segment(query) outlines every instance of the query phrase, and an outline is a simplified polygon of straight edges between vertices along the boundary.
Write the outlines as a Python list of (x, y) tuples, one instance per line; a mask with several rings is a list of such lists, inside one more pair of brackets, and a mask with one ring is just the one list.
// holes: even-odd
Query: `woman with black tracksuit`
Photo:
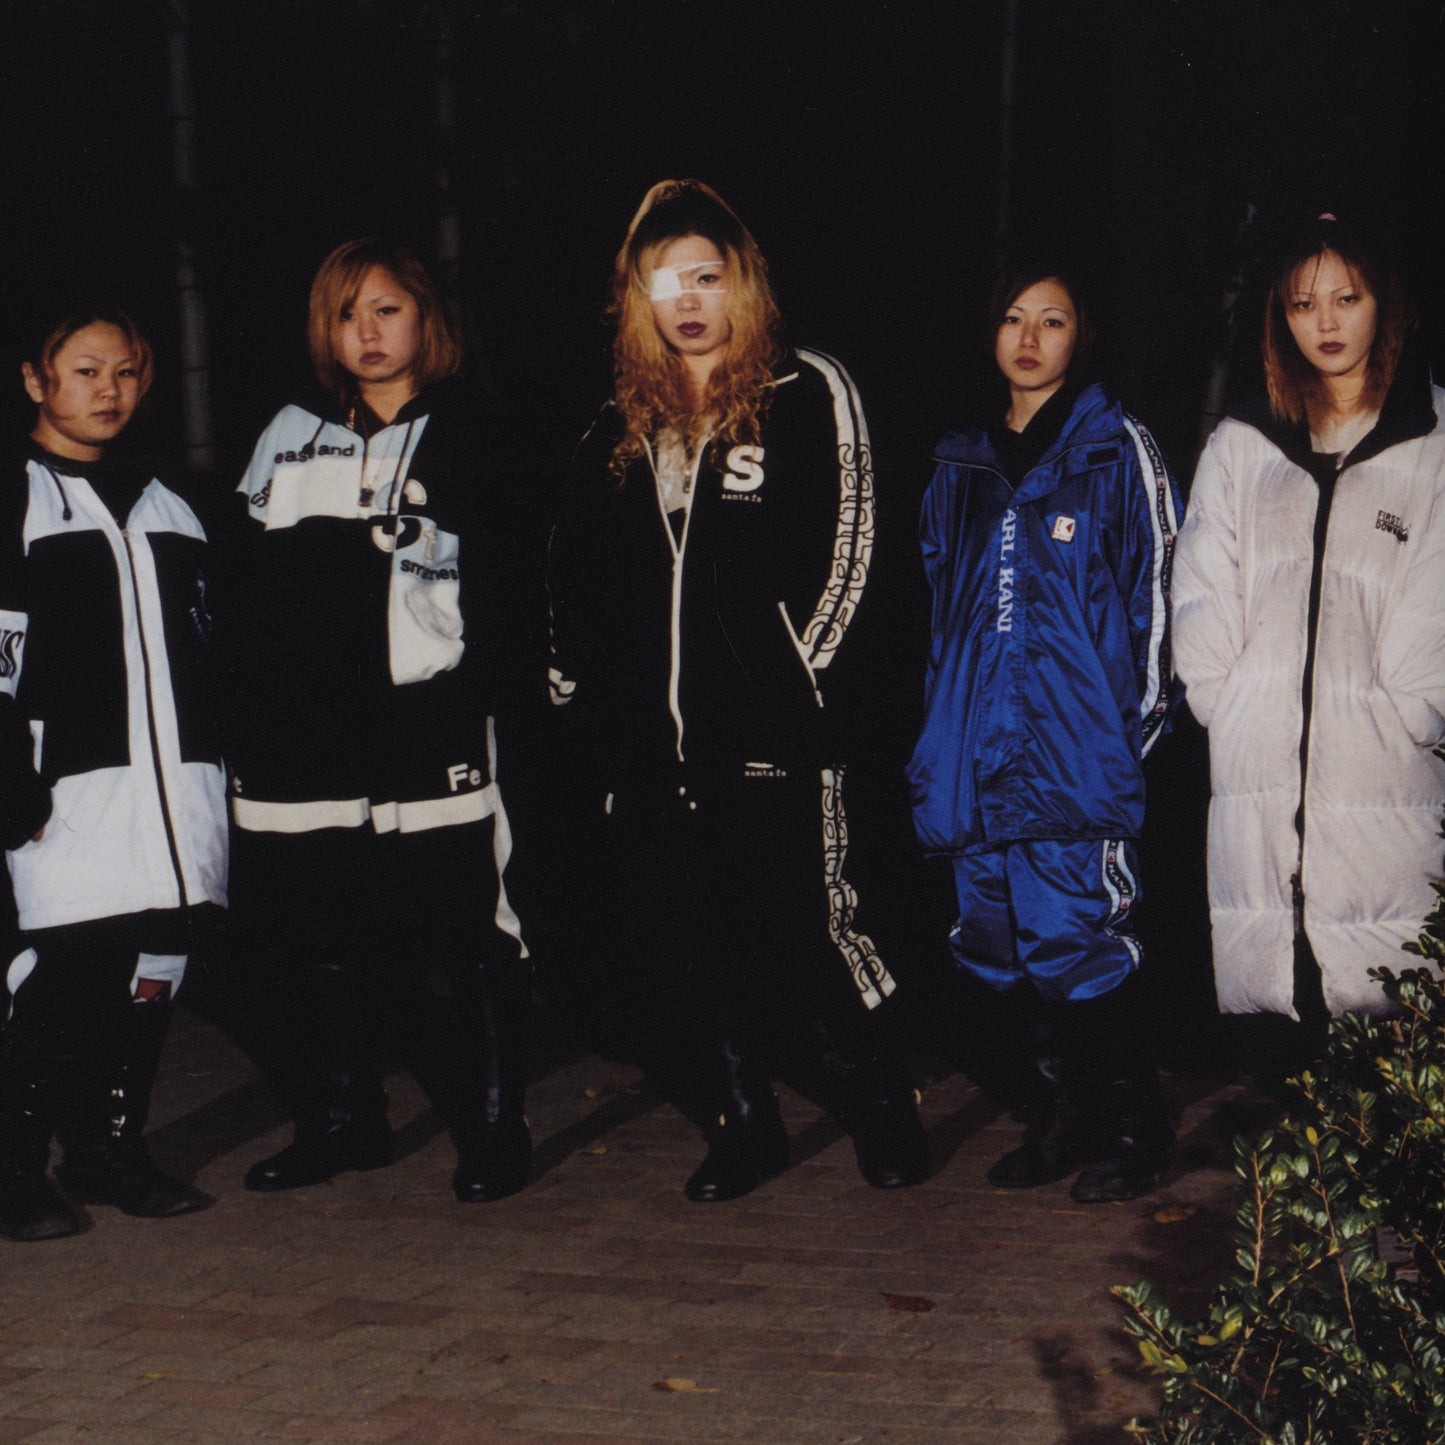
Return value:
[(822, 353), (782, 348), (763, 258), (736, 216), (706, 185), (686, 180), (654, 186), (632, 224), (613, 273), (615, 395), (579, 447), (551, 545), (552, 696), (581, 768), (584, 811), (596, 824), (592, 905), (611, 983), (610, 1012), (625, 1023), (634, 1056), (703, 1124), (710, 1150), (684, 1191), (698, 1203), (736, 1198), (786, 1166), (790, 1148), (768, 1077), (767, 1051), (787, 1010), (823, 1019), (854, 1080), (850, 1119), (863, 1175), (880, 1188), (911, 1184), (927, 1173), (926, 1149), (911, 1088), (885, 1035), (896, 979), (861, 923), (848, 875), (843, 776), (856, 721), (849, 722), (849, 632), (867, 582), (874, 536), (872, 460), (858, 396), (842, 367)]
[[(47, 331), (22, 366), (26, 391), (38, 410), (28, 444), (0, 488), (0, 829), (21, 931), (0, 957), (11, 1002), (0, 1038), (0, 1237), (27, 1241), (71, 1235), (82, 1226), (72, 1202), (107, 1204), (139, 1217), (169, 1217), (205, 1208), (210, 1198), (158, 1170), (141, 1138), (175, 993), (198, 941), (210, 931), (227, 897), (224, 781), (205, 683), (210, 634), (202, 526), (186, 502), (115, 445), (151, 383), (152, 350), (132, 320), (118, 310), (84, 310), (68, 316)], [(52, 1134), (62, 1143), (61, 1195), (45, 1177)]]
[(461, 1201), (500, 1199), (525, 1185), (532, 1146), (522, 1106), (531, 972), (503, 879), (513, 840), (499, 789), (498, 721), (523, 670), (510, 500), (477, 428), (478, 403), (455, 377), (462, 353), (423, 267), (401, 248), (368, 239), (338, 246), (312, 283), (308, 338), (323, 397), (283, 408), (263, 434), (238, 489), (245, 514), (228, 562), (234, 904), (239, 933), (261, 962), (268, 1009), (262, 1049), (296, 1124), (295, 1142), (248, 1171), (248, 1189), (279, 1191), (390, 1163), (394, 1151), (376, 1053), (384, 1035), (394, 1040), (452, 1132), (459, 1153), (453, 1188)]

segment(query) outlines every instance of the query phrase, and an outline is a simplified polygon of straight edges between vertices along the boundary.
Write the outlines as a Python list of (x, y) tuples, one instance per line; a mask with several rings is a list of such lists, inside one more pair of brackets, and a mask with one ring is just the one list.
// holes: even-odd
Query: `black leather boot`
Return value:
[(1095, 1157), (1104, 1143), (1096, 1114), (1089, 1101), (1078, 1096), (1076, 1082), (1054, 1081), (1047, 1095), (1028, 1109), (1023, 1145), (1002, 1155), (986, 1173), (990, 1186), (1002, 1189), (1034, 1188), (1066, 1178)]
[(326, 1097), (297, 1119), (293, 1144), (253, 1165), (244, 1176), (244, 1188), (254, 1192), (278, 1192), (322, 1183), (343, 1172), (381, 1169), (395, 1162), (395, 1142), (386, 1114), (386, 1096), (377, 1077), (368, 1068), (352, 1073), (338, 1067), (330, 1070), (319, 1084)]
[(155, 1164), (142, 1138), (120, 1134), (71, 1143), (56, 1175), (72, 1196), (83, 1203), (111, 1205), (129, 1216), (144, 1218), (168, 1218), (208, 1209), (215, 1201), (211, 1196), (169, 1176)]
[(1142, 980), (1137, 972), (1106, 994), (1057, 1006), (1058, 1065), (1052, 1095), (1027, 1126), (1024, 1145), (1001, 1158), (988, 1173), (989, 1183), (1000, 1188), (1026, 1188), (1053, 1182), (1080, 1170), (1070, 1194), (1078, 1202), (1107, 1202), (1132, 1198), (1156, 1188), (1172, 1161), (1174, 1138), (1149, 1054)]
[(527, 1184), (531, 1172), (532, 1143), (528, 1121), (517, 1114), (487, 1121), (476, 1128), (458, 1148), (458, 1159), (452, 1182), (455, 1195), (463, 1203), (489, 1202), (505, 1198), (521, 1191)]
[(1026, 983), (1005, 995), (1016, 1045), (1027, 1050), (1026, 1068), (1021, 1072), (1020, 1113), (1026, 1126), (1022, 1145), (999, 1158), (986, 1174), (991, 1187), (1005, 1189), (1034, 1188), (1063, 1179), (1092, 1159), (1101, 1142), (1087, 1094), (1078, 1075), (1078, 1058), (1069, 1029), (1070, 1005), (1049, 1005)]
[(1129, 1200), (1156, 1189), (1173, 1161), (1175, 1137), (1161, 1093), (1150, 1044), (1150, 1021), (1142, 976), (1136, 971), (1123, 984), (1106, 994), (1071, 1005), (1079, 1072), (1089, 1091), (1097, 1135), (1093, 1159), (1086, 1164), (1070, 1191), (1073, 1198), (1082, 1203)]
[(726, 1031), (717, 1046), (717, 1088), (715, 1092), (715, 1121), (704, 1127), (709, 1152), (683, 1188), (686, 1197), (694, 1203), (722, 1202), (746, 1195), (787, 1168), (790, 1158), (790, 1145), (775, 1092), (749, 1056), (736, 1031)]
[(245, 1189), (256, 1192), (276, 1192), (319, 1184), (347, 1171), (380, 1169), (394, 1162), (396, 1148), (386, 1112), (387, 1099), (373, 1060), (375, 1048), (360, 987), (342, 961), (330, 959), (308, 964), (294, 973), (294, 1008), (288, 1019), (290, 1057), (274, 1059), (278, 1087), (296, 1123), (293, 1144), (252, 1166), (244, 1178)]
[(7, 1029), (0, 1031), (0, 1237), (19, 1242), (34, 1242), (77, 1234), (83, 1223), (71, 1205), (59, 1194), (46, 1176), (51, 1132), (45, 1100), (54, 1062)]
[(1096, 1158), (1082, 1169), (1070, 1192), (1075, 1202), (1090, 1203), (1130, 1200), (1159, 1187), (1174, 1158), (1175, 1136), (1160, 1093), (1157, 1076), (1152, 1068), (1136, 1068), (1131, 1074), (1108, 1083), (1102, 1094), (1100, 1109), (1103, 1139)]
[(508, 1197), (524, 1189), (531, 1171), (532, 1141), (524, 1111), (531, 1003), (531, 969), (524, 960), (492, 959), (482, 965), (474, 981), (478, 1000), (471, 1013), (477, 1027), (462, 1029), (453, 1075), (454, 1098), (438, 1106), (453, 1116), (452, 1129), (459, 1153), (452, 1181), (455, 1197), (463, 1203), (490, 1202)]
[(99, 1046), (95, 1057), (76, 1079), (70, 1107), (65, 1109), (58, 1130), (65, 1153), (56, 1175), (72, 1196), (83, 1202), (110, 1205), (131, 1216), (145, 1218), (172, 1217), (204, 1210), (215, 1202), (211, 1196), (167, 1175), (153, 1162), (143, 1136), (172, 1009), (169, 983), (154, 995), (133, 1000), (117, 1023), (119, 1033)]
[(853, 1096), (845, 1121), (852, 1135), (860, 1174), (872, 1187), (882, 1189), (904, 1188), (924, 1181), (929, 1175), (928, 1141), (918, 1114), (917, 1096), (900, 1059), (875, 1056), (858, 1067), (852, 1091)]

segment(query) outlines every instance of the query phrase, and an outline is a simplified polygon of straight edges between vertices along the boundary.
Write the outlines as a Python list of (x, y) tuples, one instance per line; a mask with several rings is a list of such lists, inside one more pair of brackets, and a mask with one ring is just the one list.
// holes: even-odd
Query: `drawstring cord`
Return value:
[(62, 520), (68, 523), (73, 520), (73, 513), (64, 487), (57, 472), (43, 459), (35, 458), (50, 476), (60, 495), (63, 505)]
[(407, 428), (391, 481), (391, 491), (388, 498), (386, 519), (373, 525), (372, 538), (375, 545), (382, 551), (391, 552), (395, 550), (399, 531), (399, 513), (403, 497), (402, 474), (405, 468), (416, 420), (415, 417), (407, 423)]

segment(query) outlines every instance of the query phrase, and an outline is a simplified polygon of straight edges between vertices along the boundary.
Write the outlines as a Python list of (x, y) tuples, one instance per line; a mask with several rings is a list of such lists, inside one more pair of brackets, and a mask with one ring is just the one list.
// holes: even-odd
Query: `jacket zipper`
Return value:
[(653, 482), (653, 490), (661, 521), (673, 557), (672, 572), (670, 631), (670, 659), (668, 693), (669, 709), (676, 728), (676, 755), (679, 762), (685, 761), (683, 750), (684, 721), (680, 704), (681, 637), (681, 615), (683, 562), (697, 490), (697, 480), (702, 460), (711, 438), (706, 436), (701, 438), (692, 464), (691, 499), (685, 509), (681, 539), (675, 538), (662, 504), (657, 484), (656, 462), (650, 443), (644, 440)]
[(182, 865), (167, 793), (156, 724), (152, 687), (152, 669), (140, 594), (136, 573), (135, 556), (128, 530), (122, 529), (129, 565), (131, 589), (136, 612), (137, 632), (142, 656), (147, 723), (157, 792), (168, 848), (177, 883), (180, 908), (189, 907)]
[(1319, 619), (1330, 516), (1339, 475), (1336, 471), (1324, 482), (1313, 476), (1319, 494), (1312, 536), (1312, 565), (1307, 613), (1306, 648), (1301, 688), (1302, 716), (1300, 747), (1300, 793), (1294, 821), (1298, 840), (1297, 867), (1290, 880), (1294, 928), (1297, 937), (1304, 934), (1303, 862), (1306, 820), (1306, 795)]

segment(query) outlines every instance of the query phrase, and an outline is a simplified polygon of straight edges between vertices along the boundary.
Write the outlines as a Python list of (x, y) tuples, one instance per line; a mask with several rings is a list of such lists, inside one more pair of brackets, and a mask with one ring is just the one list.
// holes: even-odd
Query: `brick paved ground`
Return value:
[(0, 1252), (0, 1442), (200, 1442), (256, 1439), (347, 1442), (900, 1442), (1005, 1445), (1107, 1445), (1124, 1440), (1121, 1424), (1153, 1399), (1106, 1289), (1148, 1275), (1177, 1298), (1205, 1294), (1222, 1266), (1231, 1201), (1226, 1119), (1239, 1091), (1182, 1077), (1170, 1082), (1186, 1122), (1181, 1169), (1155, 1199), (1081, 1209), (1062, 1185), (1017, 1195), (989, 1190), (983, 1171), (1020, 1128), (960, 1075), (938, 1065), (922, 1100), (938, 1171), (925, 1186), (891, 1195), (870, 1190), (855, 1173), (850, 1143), (807, 1097), (784, 1087), (783, 1108), (795, 1142), (795, 1167), (747, 1199), (709, 1208), (687, 1204), (679, 1187), (701, 1154), (693, 1128), (639, 1085), (634, 1071), (579, 1052), (549, 1023), (530, 1110), (539, 1147), (535, 1180), (524, 1194), (495, 1205), (460, 1207), (449, 1195), (451, 1150), (407, 1077), (390, 1084), (404, 1155), (394, 1168), (276, 1197), (242, 1191), (243, 1169), (287, 1138), (271, 1103), (242, 1056), (212, 1027), (183, 1015), (172, 1037), (156, 1109), (156, 1152), (218, 1197), (212, 1211), (171, 1222), (134, 1221), (102, 1208), (81, 1237)]

